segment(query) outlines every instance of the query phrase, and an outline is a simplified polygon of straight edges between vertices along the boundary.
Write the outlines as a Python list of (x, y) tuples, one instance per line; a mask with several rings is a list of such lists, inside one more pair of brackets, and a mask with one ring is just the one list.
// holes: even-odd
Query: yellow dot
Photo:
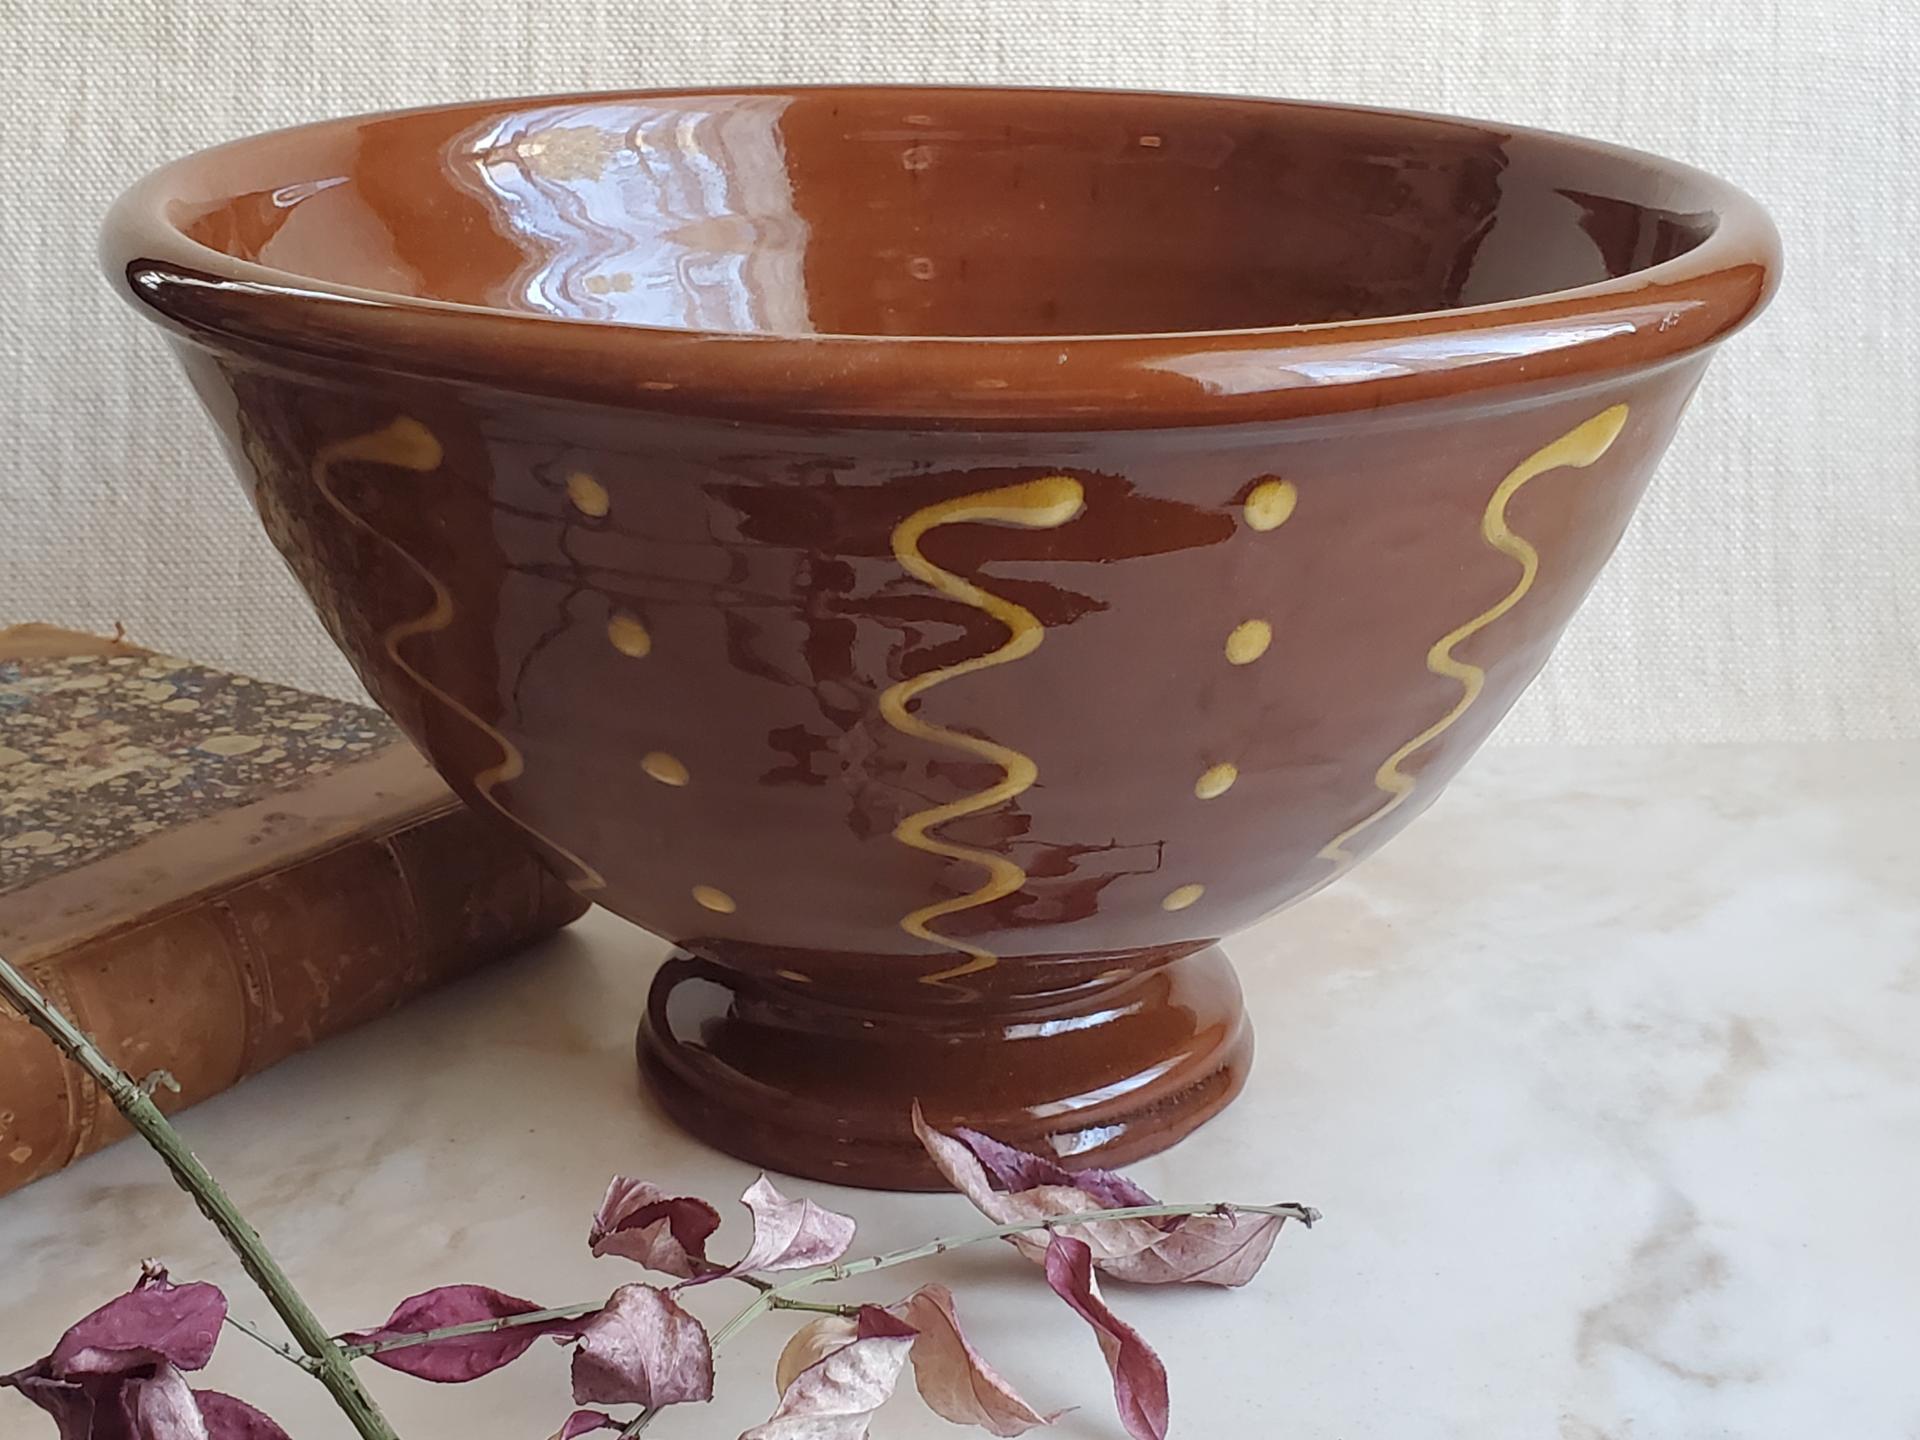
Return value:
[(711, 911), (722, 914), (732, 914), (737, 908), (735, 900), (725, 892), (707, 885), (697, 885), (692, 888), (692, 897), (703, 907)]
[(1225, 654), (1228, 661), (1235, 665), (1246, 665), (1260, 658), (1271, 644), (1272, 632), (1270, 624), (1264, 620), (1254, 619), (1241, 622), (1228, 636), (1225, 646)]
[(810, 975), (792, 969), (780, 969), (775, 972), (777, 977), (793, 983), (809, 984), (814, 982)]
[(652, 642), (650, 634), (643, 623), (631, 615), (621, 612), (613, 615), (608, 624), (607, 631), (610, 643), (621, 653), (634, 658), (645, 657), (650, 651)]
[(1255, 531), (1269, 531), (1277, 528), (1288, 520), (1293, 513), (1297, 503), (1297, 489), (1291, 482), (1279, 480), (1267, 480), (1255, 486), (1248, 496), (1243, 507), (1246, 523)]
[(648, 776), (662, 784), (678, 787), (688, 784), (690, 777), (686, 766), (675, 757), (664, 752), (649, 752), (641, 761), (642, 769)]
[(1200, 884), (1194, 883), (1180, 886), (1168, 894), (1161, 902), (1163, 910), (1171, 912), (1183, 910), (1191, 906), (1203, 896), (1205, 887)]
[(1233, 786), (1238, 776), (1237, 767), (1231, 763), (1221, 763), (1208, 768), (1195, 783), (1194, 792), (1199, 799), (1211, 799), (1220, 796)]
[(593, 518), (605, 517), (610, 511), (610, 498), (605, 488), (590, 475), (584, 472), (574, 472), (567, 477), (566, 488), (568, 497), (573, 506), (583, 515)]

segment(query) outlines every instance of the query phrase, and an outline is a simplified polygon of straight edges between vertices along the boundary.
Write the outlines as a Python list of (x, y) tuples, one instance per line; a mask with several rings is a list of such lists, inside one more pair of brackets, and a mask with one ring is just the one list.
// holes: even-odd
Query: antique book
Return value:
[[(38, 625), (0, 629), (0, 953), (22, 968), (131, 1075), (169, 1071), (181, 1089), (155, 1091), (163, 1108), (179, 1109), (572, 921), (586, 906), (522, 848), (469, 813), (390, 723), (377, 712), (90, 636)], [(126, 1133), (120, 1115), (42, 1036), (0, 1001), (0, 1194), (56, 1169)]]

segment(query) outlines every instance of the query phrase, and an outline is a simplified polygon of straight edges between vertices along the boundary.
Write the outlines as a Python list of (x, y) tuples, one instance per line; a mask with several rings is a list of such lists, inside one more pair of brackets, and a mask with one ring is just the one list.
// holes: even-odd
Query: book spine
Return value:
[[(180, 1083), (180, 1093), (157, 1090), (154, 1099), (169, 1112), (184, 1108), (325, 1039), (386, 1013), (411, 997), (511, 952), (577, 918), (586, 906), (525, 852), (462, 808), (445, 811), (334, 848), (28, 965), (33, 980), (136, 1080), (165, 1069)], [(0, 1195), (52, 1172), (127, 1133), (125, 1124), (96, 1088), (23, 1019), (0, 1006)]]

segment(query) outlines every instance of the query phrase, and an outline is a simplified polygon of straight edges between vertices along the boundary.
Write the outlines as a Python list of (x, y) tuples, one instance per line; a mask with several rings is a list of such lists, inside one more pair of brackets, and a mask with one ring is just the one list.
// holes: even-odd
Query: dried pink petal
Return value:
[(854, 1328), (854, 1338), (797, 1374), (784, 1388), (778, 1408), (768, 1421), (743, 1433), (739, 1440), (864, 1440), (874, 1412), (893, 1392), (914, 1343), (915, 1332), (901, 1320), (873, 1307), (863, 1307)]
[(163, 1363), (188, 1371), (204, 1368), (211, 1356), (228, 1308), (223, 1293), (210, 1283), (172, 1284), (163, 1268), (148, 1266), (133, 1290), (112, 1300), (75, 1323), (61, 1336), (48, 1359), (51, 1374), (60, 1379), (117, 1375)]
[(689, 1280), (711, 1268), (705, 1252), (705, 1243), (719, 1226), (720, 1218), (714, 1208), (698, 1198), (672, 1196), (646, 1181), (624, 1176), (615, 1176), (591, 1224), (588, 1243), (594, 1256), (618, 1255), (662, 1273)]
[(207, 1429), (208, 1440), (290, 1440), (283, 1428), (270, 1418), (249, 1404), (225, 1393), (200, 1389), (194, 1393)]
[(952, 1423), (977, 1426), (998, 1437), (1018, 1436), (1033, 1428), (1052, 1424), (1063, 1412), (1043, 1414), (1026, 1401), (978, 1354), (961, 1329), (950, 1290), (932, 1283), (888, 1310), (919, 1332), (911, 1352), (917, 1386), (929, 1409)]
[(34, 1366), (0, 1377), (0, 1388), (12, 1388), (52, 1417), (60, 1440), (94, 1440), (96, 1404), (94, 1394), (79, 1382), (56, 1379), (50, 1372), (49, 1362), (43, 1359)]
[(857, 1321), (850, 1316), (822, 1315), (800, 1327), (789, 1340), (776, 1361), (775, 1388), (782, 1394), (799, 1374), (854, 1340), (858, 1329)]
[(169, 1364), (161, 1363), (151, 1376), (130, 1378), (123, 1385), (120, 1396), (128, 1440), (209, 1440), (209, 1432), (198, 1402), (181, 1371)]
[(763, 1175), (740, 1197), (753, 1217), (753, 1237), (747, 1254), (729, 1269), (729, 1273), (757, 1273), (802, 1269), (828, 1264), (842, 1256), (853, 1242), (857, 1224), (850, 1217), (824, 1209), (810, 1200), (787, 1200)]
[(634, 1403), (651, 1408), (678, 1403), (712, 1399), (713, 1363), (708, 1336), (698, 1320), (679, 1307), (665, 1291), (637, 1283), (616, 1290), (604, 1308), (588, 1319), (581, 1331), (572, 1366), (573, 1397), (576, 1403)]
[[(998, 1224), (1010, 1224), (1050, 1219), (1102, 1207), (1090, 1204), (1088, 1194), (1068, 1186), (1048, 1185), (1008, 1194), (995, 1190), (983, 1165), (968, 1145), (927, 1125), (916, 1106), (913, 1117), (915, 1131), (927, 1153), (951, 1184)], [(1146, 1219), (1084, 1222), (1065, 1231), (1085, 1241), (1101, 1262), (1138, 1254), (1162, 1242), (1167, 1233)], [(1046, 1255), (1046, 1237), (1042, 1231), (1013, 1237), (1011, 1242), (1029, 1258), (1041, 1263)]]
[[(581, 1320), (552, 1320), (459, 1337), (430, 1341), (375, 1353), (367, 1357), (382, 1365), (436, 1383), (462, 1383), (497, 1370), (523, 1355), (543, 1334), (566, 1338), (580, 1333)], [(367, 1344), (426, 1331), (531, 1313), (544, 1307), (481, 1285), (460, 1284), (436, 1288), (403, 1300), (379, 1329), (351, 1333), (342, 1337), (347, 1344)]]
[(1050, 1287), (1091, 1326), (1114, 1379), (1116, 1405), (1123, 1425), (1132, 1440), (1165, 1440), (1169, 1411), (1166, 1371), (1156, 1354), (1138, 1334), (1110, 1311), (1100, 1294), (1095, 1279), (1092, 1252), (1085, 1243), (1066, 1235), (1054, 1235), (1046, 1253), (1045, 1272)]
[(1092, 1168), (1070, 1172), (1053, 1160), (1017, 1149), (967, 1127), (956, 1127), (953, 1134), (974, 1153), (998, 1190), (1013, 1192), (1047, 1186), (1066, 1186), (1080, 1191), (1093, 1201), (1091, 1208), (1119, 1208), (1157, 1205), (1157, 1199), (1127, 1177), (1116, 1172)]
[(624, 1423), (601, 1411), (586, 1409), (578, 1409), (573, 1412), (549, 1440), (575, 1440), (579, 1436), (603, 1429), (617, 1430), (624, 1428)]

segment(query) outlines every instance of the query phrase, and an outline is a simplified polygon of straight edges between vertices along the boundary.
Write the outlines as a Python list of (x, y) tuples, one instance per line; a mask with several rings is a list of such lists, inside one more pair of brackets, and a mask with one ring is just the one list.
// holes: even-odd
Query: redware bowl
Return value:
[(133, 300), (165, 324), (273, 538), (367, 686), (474, 806), (520, 834), (584, 894), (683, 947), (654, 980), (639, 1051), (656, 1096), (712, 1143), (785, 1171), (882, 1186), (929, 1182), (906, 1126), (910, 1104), (1082, 1162), (1122, 1162), (1169, 1144), (1231, 1099), (1251, 1058), (1237, 984), (1215, 941), (1337, 877), (1427, 805), (1531, 679), (1619, 536), (1714, 347), (1765, 303), (1779, 265), (1775, 232), (1746, 195), (1689, 168), (1583, 140), (1435, 117), (1251, 100), (1097, 92), (844, 88), (609, 94), (486, 103), (344, 120), (249, 139), (179, 161), (136, 186), (110, 216), (104, 254)]

